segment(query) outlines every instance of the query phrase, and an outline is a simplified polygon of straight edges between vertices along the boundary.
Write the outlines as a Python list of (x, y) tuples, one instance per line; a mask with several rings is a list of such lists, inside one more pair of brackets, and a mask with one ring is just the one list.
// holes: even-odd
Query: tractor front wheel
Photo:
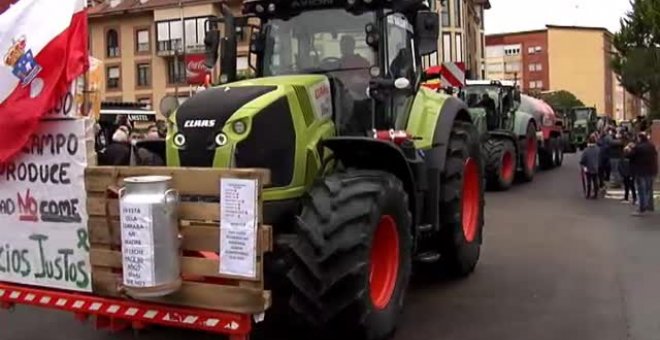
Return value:
[(512, 186), (516, 171), (517, 155), (513, 142), (507, 139), (499, 138), (490, 138), (484, 146), (486, 154), (486, 169), (487, 183), (489, 187), (495, 190), (507, 190)]
[(484, 178), (478, 131), (470, 124), (462, 122), (456, 122), (451, 132), (443, 181), (443, 190), (441, 194), (440, 221), (442, 227), (440, 237), (440, 245), (441, 261), (454, 276), (466, 276), (473, 271), (479, 259), (484, 219)]
[(293, 288), (290, 306), (300, 320), (316, 332), (332, 339), (344, 338), (373, 340), (386, 338), (394, 331), (403, 303), (411, 272), (412, 254), (411, 217), (408, 207), (408, 198), (401, 181), (385, 171), (349, 170), (319, 180), (311, 189), (304, 200), (302, 212), (298, 220), (298, 235), (291, 248), (293, 262), (287, 276)]

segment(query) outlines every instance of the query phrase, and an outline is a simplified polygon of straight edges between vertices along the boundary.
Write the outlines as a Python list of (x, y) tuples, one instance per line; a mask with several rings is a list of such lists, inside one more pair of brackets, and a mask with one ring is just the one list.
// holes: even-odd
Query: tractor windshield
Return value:
[(582, 109), (584, 110), (575, 110), (574, 112), (575, 122), (581, 121), (585, 122), (589, 120), (591, 115), (591, 111), (587, 109)]
[(268, 42), (264, 51), (263, 70), (265, 76), (318, 73), (322, 73), (341, 78), (360, 76), (364, 77), (365, 90), (369, 75), (369, 68), (376, 64), (376, 52), (366, 44), (365, 26), (370, 23), (375, 23), (375, 16), (373, 12), (356, 15), (350, 13), (342, 9), (325, 9), (304, 12), (288, 19), (274, 19), (265, 24), (265, 30)]
[(463, 91), (465, 103), (471, 108), (483, 108), (487, 111), (497, 112), (499, 108), (499, 95), (500, 89), (495, 86), (483, 86), (479, 85), (477, 86), (466, 86)]

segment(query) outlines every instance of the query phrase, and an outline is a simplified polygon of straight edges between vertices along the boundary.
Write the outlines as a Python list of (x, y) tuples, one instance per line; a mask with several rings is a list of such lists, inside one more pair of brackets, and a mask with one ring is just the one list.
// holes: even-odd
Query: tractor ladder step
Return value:
[(429, 251), (430, 252), (425, 252), (420, 254), (416, 256), (416, 260), (419, 262), (424, 263), (432, 263), (436, 262), (440, 259), (441, 255), (437, 252)]

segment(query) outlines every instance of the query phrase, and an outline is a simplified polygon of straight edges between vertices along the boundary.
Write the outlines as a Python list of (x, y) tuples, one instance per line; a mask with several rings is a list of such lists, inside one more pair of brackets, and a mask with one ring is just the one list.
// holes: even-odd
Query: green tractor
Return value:
[(291, 1), (251, 0), (243, 2), (243, 15), (260, 21), (259, 29), (251, 32), (250, 54), (256, 77), (236, 82), (236, 35), (219, 32), (235, 32), (235, 21), (229, 8), (223, 4), (223, 18), (215, 18), (207, 23), (207, 66), (215, 66), (221, 44), (221, 84), (202, 91), (168, 112), (167, 165), (194, 167), (270, 168), (272, 184), (264, 191), (264, 223), (274, 226), (275, 248), (265, 260), (266, 284), (273, 292), (273, 308), (265, 316), (286, 314), (285, 320), (337, 338), (383, 339), (393, 332), (402, 309), (413, 263), (420, 263), (423, 268), (466, 276), (473, 271), (479, 259), (484, 221), (483, 163), (478, 132), (464, 102), (422, 87), (422, 57), (437, 52), (439, 17), (424, 0), (337, 0)]
[(535, 174), (537, 158), (537, 124), (532, 114), (520, 111), (521, 95), (513, 81), (468, 80), (460, 95), (468, 106), (473, 119), (483, 124), (478, 124), (482, 141), (486, 169), (485, 173), (488, 187), (497, 190), (506, 190), (510, 188), (517, 172), (526, 181), (532, 181)]
[(590, 135), (596, 131), (598, 119), (597, 112), (595, 107), (574, 107), (569, 110), (568, 119), (570, 126), (570, 148), (574, 153), (577, 149), (582, 150), (586, 147), (588, 138)]

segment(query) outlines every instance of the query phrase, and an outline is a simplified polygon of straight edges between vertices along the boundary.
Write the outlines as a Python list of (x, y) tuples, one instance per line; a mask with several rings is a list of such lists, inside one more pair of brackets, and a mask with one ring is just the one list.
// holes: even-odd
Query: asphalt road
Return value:
[[(613, 199), (587, 201), (582, 198), (575, 155), (567, 156), (563, 168), (539, 173), (533, 183), (516, 185), (510, 192), (487, 194), (487, 222), (482, 257), (475, 274), (464, 280), (429, 280), (418, 276), (413, 282), (395, 340), (507, 339), (562, 340), (660, 339), (660, 215), (641, 218), (629, 216), (630, 207)], [(132, 333), (113, 334), (95, 331), (92, 326), (79, 324), (70, 314), (20, 307), (12, 313), (0, 312), (0, 340), (64, 339), (89, 340), (132, 339)], [(140, 334), (139, 338), (148, 340), (219, 339), (215, 336), (183, 331), (160, 329)]]

